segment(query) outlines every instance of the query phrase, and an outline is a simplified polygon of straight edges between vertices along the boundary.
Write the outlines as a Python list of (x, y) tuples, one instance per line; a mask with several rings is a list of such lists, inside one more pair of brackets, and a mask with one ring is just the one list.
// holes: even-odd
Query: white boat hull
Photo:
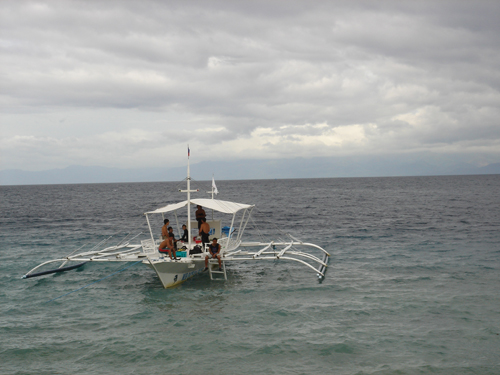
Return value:
[(169, 288), (179, 284), (196, 275), (202, 272), (204, 268), (204, 259), (183, 259), (179, 261), (175, 261), (155, 259), (151, 259), (150, 261), (144, 261), (144, 264), (155, 270), (164, 288)]

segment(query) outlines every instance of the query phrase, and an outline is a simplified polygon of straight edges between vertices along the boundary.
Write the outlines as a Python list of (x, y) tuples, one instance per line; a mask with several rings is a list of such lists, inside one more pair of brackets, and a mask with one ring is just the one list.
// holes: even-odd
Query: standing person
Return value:
[(168, 234), (168, 229), (169, 219), (164, 219), (164, 224), (161, 231), (162, 240), (166, 240), (167, 239), (169, 235)]
[(196, 219), (198, 222), (198, 229), (200, 229), (202, 224), (202, 219), (206, 218), (206, 214), (204, 209), (199, 205), (197, 205), (197, 210), (195, 214), (196, 215)]
[(189, 235), (186, 225), (182, 225), (183, 233), (182, 238), (181, 236), (180, 241), (184, 242), (188, 242), (189, 241), (188, 236)]
[(202, 222), (199, 232), (200, 238), (201, 236), (202, 246), (204, 250), (205, 248), (205, 244), (209, 243), (209, 237), (210, 227), (205, 218), (201, 218)]
[(205, 257), (205, 267), (204, 271), (208, 270), (208, 264), (209, 258), (215, 259), (217, 258), (218, 259), (219, 267), (219, 271), (222, 271), (221, 258), (220, 251), (221, 249), (220, 244), (217, 243), (217, 238), (213, 238), (212, 242), (213, 243), (209, 245), (209, 253), (210, 254)]

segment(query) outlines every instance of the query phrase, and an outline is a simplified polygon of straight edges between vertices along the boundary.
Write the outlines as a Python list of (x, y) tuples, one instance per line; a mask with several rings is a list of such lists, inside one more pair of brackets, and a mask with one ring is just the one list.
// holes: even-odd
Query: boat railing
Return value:
[(220, 239), (219, 238), (218, 242), (221, 246), (221, 250), (222, 252), (226, 252), (231, 251), (235, 249), (240, 245), (241, 241), (242, 240), (237, 240), (234, 238), (228, 237), (224, 237)]
[(159, 242), (157, 241), (153, 242), (153, 240), (151, 239), (146, 239), (148, 240), (143, 240), (142, 239), (141, 244), (143, 251), (143, 253), (149, 255), (154, 255), (157, 253), (158, 245), (154, 242)]

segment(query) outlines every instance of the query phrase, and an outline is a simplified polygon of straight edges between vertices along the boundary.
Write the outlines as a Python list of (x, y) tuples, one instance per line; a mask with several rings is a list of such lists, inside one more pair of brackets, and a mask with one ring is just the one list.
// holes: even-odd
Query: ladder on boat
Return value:
[[(216, 259), (211, 259), (213, 260), (209, 260), (208, 267), (209, 274), (211, 280), (218, 280), (222, 281), (223, 280), (227, 280), (227, 277), (224, 260), (222, 260), (221, 265), (221, 267), (222, 271), (219, 271), (218, 264), (218, 260)], [(222, 275), (224, 277), (223, 278), (218, 276), (218, 275)], [(212, 269), (214, 268), (215, 270)]]

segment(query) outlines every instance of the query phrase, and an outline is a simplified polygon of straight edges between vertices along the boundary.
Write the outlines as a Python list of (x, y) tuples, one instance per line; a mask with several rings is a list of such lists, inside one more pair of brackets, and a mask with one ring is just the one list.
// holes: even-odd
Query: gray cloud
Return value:
[(320, 1), (222, 2), (190, 1), (42, 1), (1, 2), (1, 73), (0, 103), (3, 113), (1, 123), (2, 168), (40, 169), (90, 163), (117, 167), (159, 164), (167, 148), (173, 164), (183, 159), (186, 142), (204, 158), (247, 157), (253, 158), (299, 156), (306, 157), (387, 152), (483, 152), (500, 161), (499, 143), (500, 137), (500, 27), (496, 17), (500, 12), (499, 2), (436, 1)]

